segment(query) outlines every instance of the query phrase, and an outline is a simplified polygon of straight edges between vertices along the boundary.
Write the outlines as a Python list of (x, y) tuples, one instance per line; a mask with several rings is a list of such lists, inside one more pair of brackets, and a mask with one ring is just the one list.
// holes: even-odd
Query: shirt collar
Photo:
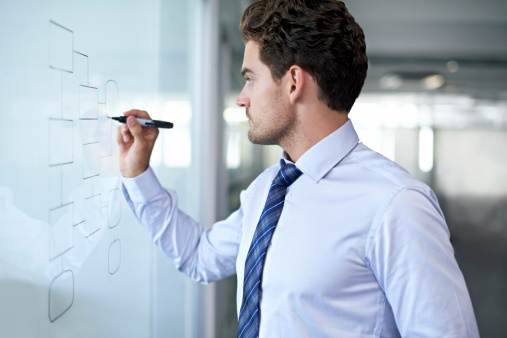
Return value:
[[(294, 164), (307, 176), (317, 183), (333, 168), (352, 150), (355, 148), (359, 141), (357, 134), (350, 119), (345, 124), (316, 144), (302, 155), (299, 160)], [(291, 162), (284, 150), (280, 162), (281, 167), (286, 162)]]

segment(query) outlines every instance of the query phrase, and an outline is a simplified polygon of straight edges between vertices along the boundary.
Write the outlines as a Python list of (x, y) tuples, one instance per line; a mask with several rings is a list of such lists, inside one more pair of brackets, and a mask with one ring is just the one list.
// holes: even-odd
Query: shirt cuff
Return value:
[(129, 197), (133, 203), (145, 203), (149, 202), (158, 196), (164, 193), (164, 190), (157, 178), (151, 167), (147, 167), (149, 168), (143, 173), (133, 178), (129, 178), (123, 177), (122, 181), (125, 188), (128, 193)]

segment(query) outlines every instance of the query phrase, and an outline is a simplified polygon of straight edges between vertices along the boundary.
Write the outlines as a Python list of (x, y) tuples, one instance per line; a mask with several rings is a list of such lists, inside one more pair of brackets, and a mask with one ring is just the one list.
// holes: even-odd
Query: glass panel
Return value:
[(198, 216), (200, 192), (191, 179), (198, 171), (191, 155), (196, 135), (192, 125), (198, 114), (192, 108), (191, 72), (194, 52), (188, 41), (194, 41), (201, 27), (192, 20), (191, 12), (202, 5), (202, 1), (98, 1), (76, 2), (48, 0), (44, 1), (0, 2), (0, 60), (2, 117), (0, 132), (0, 337), (129, 337), (190, 336), (198, 313), (194, 306), (195, 289), (188, 286), (186, 280), (152, 243), (127, 206), (122, 196), (116, 137), (118, 123), (108, 119), (132, 108), (147, 110), (154, 118), (175, 122), (175, 129), (161, 131), (152, 164), (163, 185), (179, 189), (182, 208), (194, 217)]

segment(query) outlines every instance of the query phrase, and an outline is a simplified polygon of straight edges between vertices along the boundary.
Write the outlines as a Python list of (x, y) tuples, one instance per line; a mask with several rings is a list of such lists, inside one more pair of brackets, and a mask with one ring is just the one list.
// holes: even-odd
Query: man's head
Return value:
[(319, 98), (333, 110), (349, 113), (364, 84), (368, 65), (363, 31), (350, 14), (343, 2), (334, 0), (257, 0), (245, 10), (240, 23), (240, 30), (244, 42), (254, 42), (259, 46), (259, 60), (268, 67), (274, 80), (279, 81), (293, 65), (299, 66), (314, 78), (319, 88)]

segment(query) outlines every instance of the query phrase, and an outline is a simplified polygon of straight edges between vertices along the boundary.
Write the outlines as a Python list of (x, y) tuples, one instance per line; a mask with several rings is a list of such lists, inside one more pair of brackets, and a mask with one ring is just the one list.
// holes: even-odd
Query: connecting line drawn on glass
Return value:
[(108, 253), (108, 269), (110, 274), (112, 275), (116, 273), (119, 269), (121, 264), (121, 243), (119, 239), (115, 239), (110, 245)]
[(73, 248), (73, 230), (74, 208), (73, 202), (49, 210), (49, 257), (51, 261), (61, 256)]
[[(52, 280), (49, 287), (48, 306), (48, 314), (50, 322), (54, 322), (69, 310), (73, 304), (74, 300), (74, 273), (70, 270), (65, 270), (57, 276)], [(70, 294), (69, 289), (73, 290)], [(67, 297), (71, 295), (73, 297)]]
[(49, 152), (49, 166), (51, 167), (64, 165), (74, 163), (73, 134), (73, 120), (49, 118), (49, 143), (50, 147)]
[(75, 227), (79, 225), (84, 223), (86, 221), (84, 220), (81, 221), (73, 225)]
[(84, 57), (86, 57), (86, 85), (89, 86), (89, 59), (88, 55), (86, 55), (80, 52), (76, 51), (73, 52)]
[(49, 68), (70, 73), (73, 73), (73, 62), (74, 40), (73, 31), (50, 19), (49, 24)]
[[(119, 91), (119, 87), (117, 82), (114, 80), (109, 80), (106, 82), (105, 89), (105, 94), (106, 114), (105, 112), (106, 117), (110, 118), (114, 116), (118, 116)], [(109, 96), (108, 93), (108, 89), (111, 88), (109, 91)]]

